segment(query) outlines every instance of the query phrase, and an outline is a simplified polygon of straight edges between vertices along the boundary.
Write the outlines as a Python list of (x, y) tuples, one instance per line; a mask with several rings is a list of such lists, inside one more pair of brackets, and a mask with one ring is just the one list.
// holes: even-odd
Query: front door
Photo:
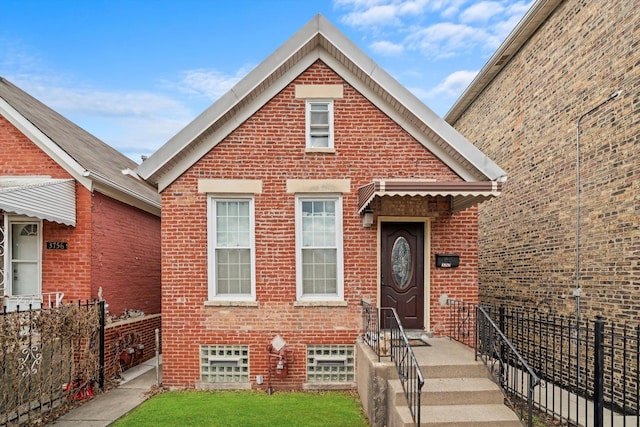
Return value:
[(383, 222), (381, 226), (381, 258), (380, 262), (381, 278), (381, 307), (392, 307), (396, 309), (402, 325), (406, 329), (424, 329), (424, 222)]
[(15, 222), (11, 223), (10, 248), (10, 266), (9, 270), (11, 275), (11, 295), (15, 296), (24, 295), (36, 295), (40, 293), (39, 272), (40, 248), (39, 227), (40, 223), (28, 222)]

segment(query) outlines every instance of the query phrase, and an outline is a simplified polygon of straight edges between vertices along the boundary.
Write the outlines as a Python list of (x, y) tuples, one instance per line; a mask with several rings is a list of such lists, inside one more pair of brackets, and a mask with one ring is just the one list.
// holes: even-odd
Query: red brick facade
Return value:
[(97, 298), (98, 289), (102, 286), (104, 298), (109, 305), (109, 312), (113, 315), (118, 315), (128, 309), (142, 310), (145, 314), (161, 313), (160, 302), (160, 218), (98, 193), (95, 193), (93, 198), (92, 225), (92, 260), (91, 264), (92, 290), (92, 297)]
[[(267, 346), (275, 335), (280, 333), (294, 354), (286, 379), (279, 380), (275, 387), (300, 389), (306, 380), (306, 346), (313, 344), (353, 344), (362, 331), (361, 302), (363, 298), (376, 302), (378, 297), (378, 266), (377, 227), (364, 228), (357, 207), (357, 189), (377, 178), (416, 178), (449, 181), (461, 180), (455, 173), (322, 62), (318, 61), (299, 76), (162, 192), (163, 321), (163, 385), (193, 387), (200, 379), (199, 345), (249, 345), (250, 381), (255, 388), (255, 375), (267, 376)], [(204, 304), (208, 299), (207, 258), (207, 194), (198, 192), (198, 179), (249, 179), (262, 181), (262, 193), (255, 194), (256, 306), (210, 306)], [(289, 179), (343, 179), (350, 178), (350, 192), (343, 194), (344, 306), (296, 306), (295, 195), (287, 192), (286, 184)], [(439, 335), (445, 331), (447, 319), (438, 299), (444, 294), (472, 302), (477, 300), (477, 212), (475, 207), (451, 216), (447, 199), (439, 198), (434, 205), (421, 197), (395, 197), (374, 200), (376, 216), (397, 220), (403, 217), (427, 221), (430, 252), (427, 257), (430, 288), (430, 329)], [(295, 84), (343, 85), (345, 97), (334, 100), (335, 153), (305, 153), (305, 100), (295, 98)], [(435, 269), (434, 253), (460, 253), (461, 267), (454, 269)]]
[[(76, 227), (69, 226), (43, 220), (42, 275), (42, 293), (64, 292), (64, 301), (97, 299), (99, 287), (103, 287), (103, 295), (107, 302), (111, 315), (120, 315), (124, 309), (138, 309), (148, 314), (160, 312), (160, 218), (154, 215), (112, 199), (100, 193), (92, 193), (81, 184), (76, 183)], [(53, 178), (73, 178), (65, 170), (4, 118), (0, 116), (0, 176), (49, 176)], [(61, 241), (67, 243), (67, 250), (46, 249), (46, 241)]]
[[(155, 356), (156, 348), (155, 330), (161, 328), (161, 316), (159, 314), (139, 318), (135, 318), (123, 320), (109, 324), (105, 328), (105, 378), (112, 378), (118, 376), (127, 369)], [(161, 353), (160, 346), (157, 350)]]

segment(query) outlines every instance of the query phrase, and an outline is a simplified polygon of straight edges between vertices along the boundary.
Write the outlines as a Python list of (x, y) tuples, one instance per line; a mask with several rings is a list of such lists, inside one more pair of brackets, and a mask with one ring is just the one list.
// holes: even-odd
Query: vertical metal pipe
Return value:
[(159, 357), (159, 347), (160, 343), (159, 338), (159, 330), (157, 327), (155, 330), (155, 358), (156, 380), (156, 385), (159, 387), (161, 384), (160, 376)]
[(594, 380), (594, 427), (603, 427), (603, 407), (604, 365), (604, 322), (601, 316), (597, 316), (594, 333)]
[(105, 301), (103, 300), (98, 302), (99, 316), (99, 365), (98, 386), (101, 391), (104, 391), (104, 378), (105, 356)]
[(579, 328), (580, 312), (580, 214), (581, 216), (580, 203), (581, 186), (580, 177), (580, 124), (583, 118), (594, 112), (600, 107), (610, 101), (618, 97), (623, 91), (619, 90), (611, 94), (607, 99), (606, 99), (590, 109), (579, 117), (576, 122), (576, 211), (575, 244), (575, 285), (573, 295), (575, 297), (576, 307), (576, 328)]

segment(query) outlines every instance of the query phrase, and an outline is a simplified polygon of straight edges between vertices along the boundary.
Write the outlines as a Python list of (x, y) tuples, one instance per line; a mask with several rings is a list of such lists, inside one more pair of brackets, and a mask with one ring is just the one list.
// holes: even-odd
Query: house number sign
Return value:
[(46, 242), (46, 249), (55, 250), (66, 250), (68, 249), (67, 244), (67, 242), (57, 242), (53, 241), (55, 242)]

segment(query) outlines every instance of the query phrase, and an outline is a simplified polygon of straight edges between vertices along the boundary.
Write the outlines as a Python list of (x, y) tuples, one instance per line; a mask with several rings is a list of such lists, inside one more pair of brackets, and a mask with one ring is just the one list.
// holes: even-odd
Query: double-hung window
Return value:
[(209, 300), (255, 300), (255, 249), (254, 226), (254, 205), (252, 197), (219, 197), (209, 195), (209, 205)]
[(307, 148), (334, 148), (333, 127), (333, 100), (318, 100), (314, 99), (306, 101), (306, 142)]
[(298, 300), (313, 300), (342, 301), (344, 296), (343, 285), (342, 214), (342, 196), (296, 196), (296, 250), (297, 272), (297, 290)]

